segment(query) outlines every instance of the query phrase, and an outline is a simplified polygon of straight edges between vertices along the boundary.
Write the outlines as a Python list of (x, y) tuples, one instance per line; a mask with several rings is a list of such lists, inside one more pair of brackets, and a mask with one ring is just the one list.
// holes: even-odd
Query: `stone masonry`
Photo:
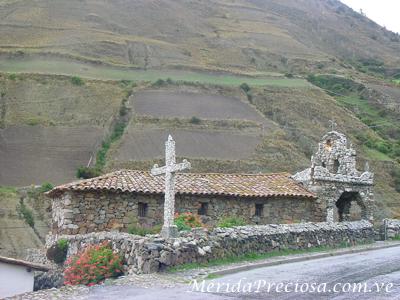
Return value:
[[(139, 224), (146, 227), (162, 224), (164, 198), (162, 194), (156, 195), (148, 195), (106, 191), (88, 191), (82, 192), (68, 191), (53, 201), (53, 215), (52, 234), (83, 234), (92, 232), (111, 231), (120, 231), (127, 232), (130, 225)], [(207, 212), (201, 216), (202, 220), (206, 225), (215, 226), (220, 219), (226, 216), (241, 216), (248, 224), (289, 223), (294, 223), (316, 221), (323, 221), (316, 216), (314, 209), (315, 198), (268, 197), (259, 198), (211, 196), (176, 195), (176, 212), (191, 212), (197, 215), (202, 206), (207, 205)], [(146, 203), (146, 217), (140, 217), (138, 209), (139, 203)], [(261, 215), (256, 215), (256, 205), (262, 205)]]
[(386, 236), (388, 239), (399, 238), (400, 236), (400, 220), (396, 219), (385, 219), (383, 223), (383, 227), (385, 226), (387, 227), (382, 229), (385, 230), (386, 230)]
[(311, 167), (303, 171), (296, 174), (292, 177), (318, 196), (316, 206), (322, 218), (330, 222), (335, 221), (346, 221), (364, 219), (371, 221), (373, 220), (373, 194), (374, 174), (370, 172), (367, 163), (363, 172), (356, 170), (356, 151), (348, 141), (345, 135), (335, 131), (331, 131), (323, 137), (318, 146), (318, 150), (311, 159)]
[(313, 247), (326, 246), (336, 247), (340, 245), (352, 245), (373, 242), (374, 238), (374, 230), (372, 224), (367, 221), (360, 221), (356, 222), (328, 223), (306, 223), (302, 224), (245, 226), (233, 228), (217, 228), (211, 231), (201, 228), (186, 232), (181, 232), (177, 239), (165, 239), (157, 235), (148, 235), (144, 237), (118, 232), (103, 232), (78, 235), (49, 235), (45, 246), (49, 247), (61, 238), (69, 240), (68, 257), (77, 253), (90, 244), (97, 244), (107, 241), (112, 245), (113, 249), (124, 257), (125, 263), (125, 273), (153, 273), (172, 266), (195, 262), (204, 263), (214, 259), (241, 255), (247, 253), (264, 253), (286, 249), (305, 249)]

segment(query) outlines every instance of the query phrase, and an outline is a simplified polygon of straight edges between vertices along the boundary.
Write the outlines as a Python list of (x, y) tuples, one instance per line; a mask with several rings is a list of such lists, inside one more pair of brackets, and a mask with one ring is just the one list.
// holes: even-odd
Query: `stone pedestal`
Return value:
[(173, 226), (163, 226), (161, 232), (161, 236), (165, 238), (174, 238), (178, 237), (178, 229), (176, 225), (171, 225)]

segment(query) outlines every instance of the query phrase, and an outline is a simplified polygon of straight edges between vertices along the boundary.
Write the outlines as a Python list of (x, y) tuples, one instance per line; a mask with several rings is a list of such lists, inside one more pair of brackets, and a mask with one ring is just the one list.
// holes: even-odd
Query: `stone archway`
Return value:
[(359, 192), (346, 192), (348, 191), (342, 193), (336, 202), (337, 212), (339, 222), (348, 221), (354, 221), (368, 218), (367, 217), (367, 209), (365, 204)]

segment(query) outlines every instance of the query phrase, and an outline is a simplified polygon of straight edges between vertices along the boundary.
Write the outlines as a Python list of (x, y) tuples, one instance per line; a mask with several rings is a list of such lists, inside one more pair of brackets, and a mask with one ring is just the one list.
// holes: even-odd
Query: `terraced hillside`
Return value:
[(256, 110), (237, 98), (223, 96), (219, 95), (184, 92), (175, 92), (161, 89), (159, 90), (149, 90), (141, 92), (135, 95), (134, 100), (134, 110), (139, 115), (146, 115), (154, 117), (169, 118), (177, 117), (178, 118), (190, 118), (194, 116), (204, 119), (208, 119), (219, 120), (223, 119), (244, 120), (253, 121), (259, 123), (263, 123), (267, 120)]
[(51, 182), (57, 184), (65, 182), (75, 178), (76, 171), (79, 166), (88, 164), (107, 133), (111, 122), (119, 110), (124, 93), (123, 88), (116, 84), (101, 82), (86, 81), (79, 85), (73, 84), (70, 78), (63, 77), (20, 75), (16, 76), (6, 75), (0, 75), (0, 84), (0, 185), (21, 186)]
[(0, 251), (0, 255), (5, 256), (23, 258), (27, 255), (26, 250), (30, 248), (37, 248), (42, 247), (43, 243), (31, 227), (27, 225), (23, 218), (20, 218), (18, 214), (17, 208), (19, 204), (19, 196), (16, 190), (11, 188), (0, 188)]

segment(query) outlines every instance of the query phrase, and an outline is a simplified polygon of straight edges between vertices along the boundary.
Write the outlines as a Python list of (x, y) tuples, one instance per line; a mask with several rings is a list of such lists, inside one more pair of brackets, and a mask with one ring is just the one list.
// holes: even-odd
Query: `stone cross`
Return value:
[(329, 122), (331, 127), (331, 131), (335, 131), (336, 130), (337, 124), (334, 120), (329, 120)]
[(177, 228), (174, 224), (175, 202), (175, 174), (176, 172), (191, 168), (191, 164), (187, 160), (183, 160), (183, 162), (178, 164), (176, 162), (175, 146), (175, 142), (170, 134), (165, 144), (165, 159), (166, 165), (160, 168), (157, 164), (152, 168), (151, 173), (153, 176), (157, 176), (165, 174), (165, 190), (164, 213), (164, 223), (162, 228), (161, 235), (165, 238), (171, 238), (176, 237), (178, 232)]

